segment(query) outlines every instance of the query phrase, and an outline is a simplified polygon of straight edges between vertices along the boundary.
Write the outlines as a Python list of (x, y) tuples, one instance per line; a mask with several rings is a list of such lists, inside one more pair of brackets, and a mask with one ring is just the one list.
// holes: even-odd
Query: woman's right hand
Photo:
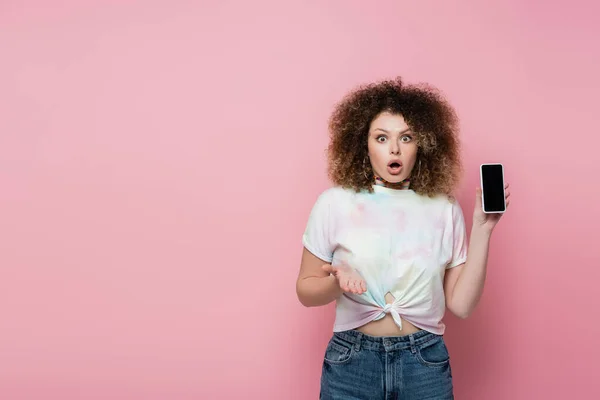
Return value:
[(345, 264), (337, 266), (333, 266), (329, 264), (322, 265), (323, 270), (335, 276), (342, 290), (346, 292), (357, 294), (362, 294), (367, 291), (366, 283), (360, 274), (353, 268)]

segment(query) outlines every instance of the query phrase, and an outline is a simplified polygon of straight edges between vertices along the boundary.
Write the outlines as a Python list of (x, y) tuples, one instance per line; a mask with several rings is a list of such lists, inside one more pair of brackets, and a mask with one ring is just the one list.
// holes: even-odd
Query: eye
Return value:
[(385, 142), (387, 140), (386, 136), (381, 135), (377, 137), (376, 140), (381, 143)]
[(412, 136), (408, 135), (403, 135), (401, 139), (404, 143), (408, 143), (408, 142), (412, 141)]

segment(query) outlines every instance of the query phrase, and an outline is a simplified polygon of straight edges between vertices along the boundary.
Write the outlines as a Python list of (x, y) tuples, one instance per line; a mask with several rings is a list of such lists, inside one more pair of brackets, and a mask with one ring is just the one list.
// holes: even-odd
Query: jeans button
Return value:
[(390, 345), (391, 347), (391, 342), (388, 340), (384, 340), (384, 345), (389, 347)]

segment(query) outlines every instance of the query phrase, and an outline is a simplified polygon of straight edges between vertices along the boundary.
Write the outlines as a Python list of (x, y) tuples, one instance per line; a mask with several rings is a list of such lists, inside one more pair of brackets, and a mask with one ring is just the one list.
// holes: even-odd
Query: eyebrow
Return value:
[[(375, 130), (374, 128), (374, 131), (378, 131), (379, 130), (389, 134), (390, 132), (384, 129), (380, 128), (376, 128)], [(411, 131), (411, 128), (407, 128), (406, 130), (399, 132), (399, 134), (407, 133), (407, 132)]]

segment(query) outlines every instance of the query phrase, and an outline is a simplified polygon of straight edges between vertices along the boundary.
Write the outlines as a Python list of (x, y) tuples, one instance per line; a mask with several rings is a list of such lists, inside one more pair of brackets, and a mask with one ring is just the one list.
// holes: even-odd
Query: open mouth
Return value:
[(399, 174), (401, 170), (402, 166), (401, 162), (397, 161), (393, 161), (388, 164), (388, 172), (393, 175)]

